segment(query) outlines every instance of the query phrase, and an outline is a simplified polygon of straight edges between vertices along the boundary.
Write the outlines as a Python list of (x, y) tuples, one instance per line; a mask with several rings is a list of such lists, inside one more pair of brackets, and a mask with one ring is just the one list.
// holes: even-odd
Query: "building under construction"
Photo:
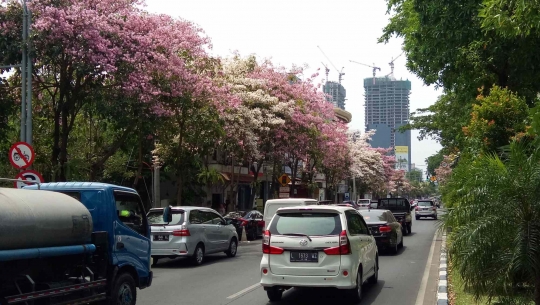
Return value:
[(399, 128), (409, 122), (409, 98), (411, 87), (411, 82), (407, 80), (396, 80), (392, 77), (381, 77), (377, 78), (364, 78), (365, 98), (365, 120), (366, 130), (377, 130), (371, 141), (372, 147), (393, 148), (397, 162), (396, 168), (409, 171), (411, 167), (411, 131), (399, 132)]
[(329, 103), (330, 102), (336, 107), (341, 108), (339, 109), (345, 110), (346, 89), (345, 91), (345, 89), (340, 83), (331, 81), (327, 81), (325, 85), (323, 85), (323, 92), (327, 95), (327, 99)]

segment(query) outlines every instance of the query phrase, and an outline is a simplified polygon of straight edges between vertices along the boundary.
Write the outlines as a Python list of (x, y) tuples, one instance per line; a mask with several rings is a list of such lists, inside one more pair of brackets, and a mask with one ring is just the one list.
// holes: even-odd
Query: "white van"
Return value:
[(265, 206), (264, 211), (264, 215), (265, 229), (267, 225), (268, 225), (278, 209), (284, 207), (304, 206), (311, 205), (318, 205), (318, 201), (314, 199), (308, 198), (285, 198), (283, 199), (273, 199), (267, 200)]

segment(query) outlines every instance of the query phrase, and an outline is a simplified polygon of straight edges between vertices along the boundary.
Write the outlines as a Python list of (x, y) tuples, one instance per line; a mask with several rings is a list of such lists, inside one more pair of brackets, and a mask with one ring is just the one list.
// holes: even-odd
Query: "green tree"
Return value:
[(540, 190), (540, 149), (518, 142), (512, 142), (501, 156), (491, 153), (483, 154), (476, 158), (465, 157), (454, 170), (452, 178), (443, 189), (443, 195), (449, 211), (443, 222), (446, 227), (452, 227), (451, 240), (449, 249), (453, 264), (463, 278), (466, 287), (478, 297), (485, 296), (491, 298), (498, 297), (506, 305), (511, 298), (513, 304), (525, 297), (524, 303), (534, 297), (535, 304), (540, 304), (540, 222), (540, 202), (537, 195)]
[(435, 154), (427, 158), (426, 158), (428, 177), (435, 176), (435, 169), (438, 168), (443, 160), (444, 156), (442, 150)]

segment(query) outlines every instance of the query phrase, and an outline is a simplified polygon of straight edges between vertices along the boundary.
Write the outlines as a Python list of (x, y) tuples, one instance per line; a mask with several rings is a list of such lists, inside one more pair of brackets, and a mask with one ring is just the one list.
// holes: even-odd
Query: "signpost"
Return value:
[(29, 185), (37, 183), (42, 183), (45, 181), (44, 180), (40, 173), (36, 171), (32, 170), (25, 170), (17, 175), (15, 179), (19, 180), (23, 180), (28, 181), (33, 183), (26, 183), (22, 181), (18, 181), (14, 182), (14, 187), (19, 189), (26, 185)]
[(20, 169), (24, 169), (30, 167), (33, 163), (35, 159), (35, 153), (32, 147), (28, 143), (24, 142), (17, 142), (10, 147), (9, 154), (9, 160), (13, 167)]

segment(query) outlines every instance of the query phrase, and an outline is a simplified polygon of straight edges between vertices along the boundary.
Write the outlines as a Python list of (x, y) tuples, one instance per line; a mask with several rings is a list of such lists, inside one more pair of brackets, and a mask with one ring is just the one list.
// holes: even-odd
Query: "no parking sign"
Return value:
[(18, 174), (15, 179), (28, 181), (28, 183), (21, 181), (16, 181), (14, 184), (15, 188), (19, 188), (19, 189), (25, 186), (26, 185), (31, 185), (37, 183), (42, 183), (45, 181), (44, 180), (40, 173), (36, 171), (32, 170), (27, 170)]

